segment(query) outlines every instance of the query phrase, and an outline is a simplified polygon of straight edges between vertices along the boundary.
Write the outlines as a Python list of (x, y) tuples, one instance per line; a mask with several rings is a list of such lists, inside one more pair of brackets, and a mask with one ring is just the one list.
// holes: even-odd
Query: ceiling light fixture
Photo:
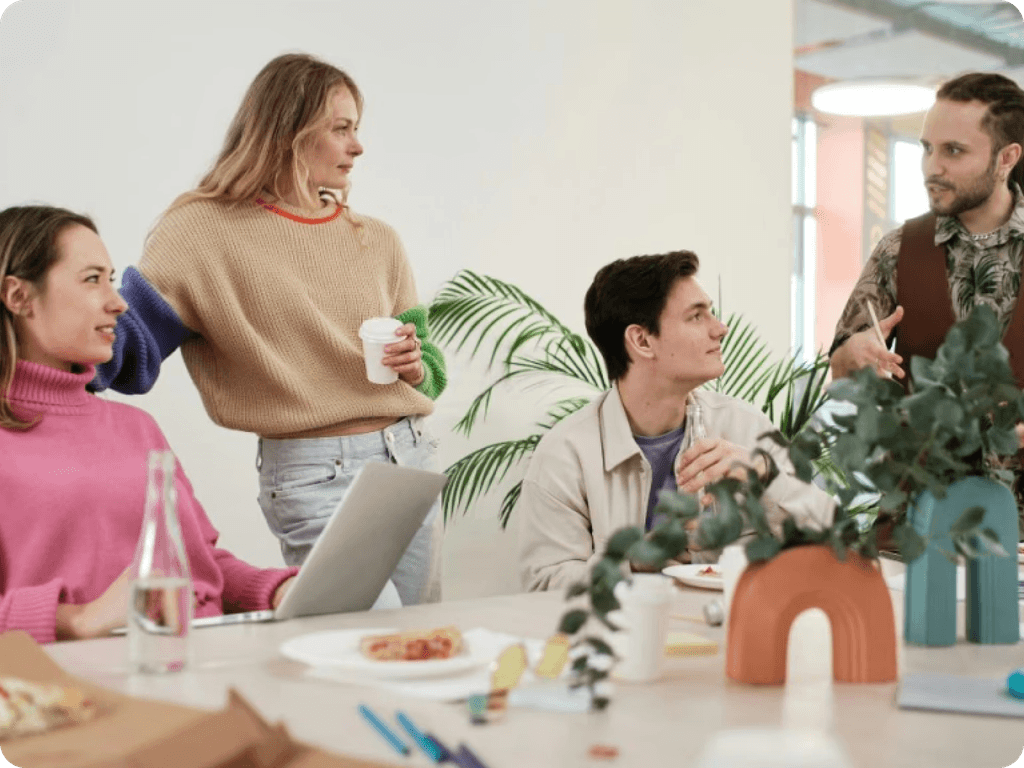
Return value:
[(814, 109), (823, 113), (848, 116), (894, 116), (923, 112), (931, 107), (935, 99), (935, 88), (918, 84), (888, 79), (867, 79), (831, 83), (819, 87), (812, 93), (811, 102)]

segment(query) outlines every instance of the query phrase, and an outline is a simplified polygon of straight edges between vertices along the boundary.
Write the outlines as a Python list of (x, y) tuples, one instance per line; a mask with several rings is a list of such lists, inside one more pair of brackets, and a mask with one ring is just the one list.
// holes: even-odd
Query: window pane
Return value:
[(815, 290), (816, 284), (816, 241), (817, 229), (815, 215), (808, 215), (803, 218), (803, 307), (802, 338), (798, 339), (800, 350), (799, 358), (805, 361), (810, 361), (816, 352), (815, 343), (815, 326), (816, 304)]
[(792, 172), (791, 185), (792, 205), (800, 205), (801, 196), (800, 191), (801, 176), (800, 169), (801, 157), (800, 124), (799, 118), (793, 118), (792, 123), (792, 143), (791, 160)]
[(900, 223), (927, 212), (929, 207), (921, 166), (923, 151), (921, 146), (915, 142), (896, 140), (892, 146), (892, 172), (891, 176), (892, 192), (892, 217), (895, 222)]
[(790, 286), (791, 292), (790, 300), (791, 312), (791, 345), (794, 350), (801, 346), (801, 341), (803, 337), (803, 298), (804, 294), (803, 287), (803, 249), (803, 215), (794, 212), (793, 221), (793, 267)]
[(816, 125), (811, 119), (802, 120), (803, 126), (803, 134), (802, 139), (804, 151), (804, 163), (802, 188), (804, 196), (803, 205), (812, 209), (816, 204), (816, 148), (817, 144)]

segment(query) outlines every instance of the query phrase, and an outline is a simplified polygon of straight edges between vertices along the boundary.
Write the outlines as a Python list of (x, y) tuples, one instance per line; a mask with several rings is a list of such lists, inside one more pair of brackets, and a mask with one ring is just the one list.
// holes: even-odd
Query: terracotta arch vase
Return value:
[(843, 561), (838, 560), (830, 546), (808, 545), (785, 550), (770, 561), (749, 565), (739, 579), (732, 600), (728, 630), (726, 671), (729, 678), (743, 683), (775, 685), (784, 683), (789, 632), (796, 617), (807, 609), (820, 608), (830, 620), (832, 634), (833, 674), (837, 681), (859, 683), (894, 681), (897, 677), (895, 624), (891, 599), (885, 582), (875, 562), (850, 552)]

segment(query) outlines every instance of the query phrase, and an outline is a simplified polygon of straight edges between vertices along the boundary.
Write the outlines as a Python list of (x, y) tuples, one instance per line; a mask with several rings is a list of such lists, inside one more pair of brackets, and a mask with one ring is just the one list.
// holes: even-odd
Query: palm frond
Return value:
[(507, 339), (513, 347), (520, 347), (524, 341), (515, 334), (525, 334), (531, 339), (546, 335), (563, 336), (571, 335), (571, 331), (539, 303), (517, 287), (493, 277), (478, 274), (470, 270), (461, 270), (442, 289), (430, 305), (429, 317), (432, 330), (439, 343), (453, 345), (457, 351), (474, 341), (473, 354), (477, 354), (484, 343), (496, 336), (497, 340), (492, 346), (489, 365), (493, 365)]
[(467, 511), (477, 499), (503, 480), (509, 470), (531, 454), (540, 440), (541, 434), (534, 434), (523, 439), (495, 443), (474, 451), (460, 459), (446, 470), (448, 481), (442, 493), (442, 510), (446, 523), (458, 510)]
[(722, 353), (725, 373), (712, 384), (713, 390), (738, 398), (753, 402), (770, 378), (772, 374), (771, 356), (765, 343), (761, 340), (753, 326), (739, 316), (732, 314), (727, 318), (726, 323), (731, 329), (722, 341)]
[(810, 363), (792, 366), (792, 371), (783, 385), (777, 390), (769, 390), (768, 401), (774, 406), (776, 396), (781, 392), (785, 393), (782, 409), (777, 421), (773, 418), (774, 410), (769, 415), (784, 435), (790, 438), (800, 432), (829, 398), (826, 388), (826, 382), (829, 372), (829, 362), (827, 357), (820, 355)]
[(568, 416), (576, 412), (592, 401), (592, 398), (584, 397), (573, 397), (558, 401), (547, 413), (544, 421), (537, 424), (537, 426), (544, 430), (548, 430)]
[(518, 356), (509, 363), (509, 376), (516, 374), (535, 373), (555, 374), (582, 383), (590, 383), (580, 377), (570, 361), (552, 356), (546, 356), (539, 358), (532, 358), (524, 356)]
[(522, 487), (522, 482), (520, 479), (508, 492), (503, 499), (501, 507), (499, 511), (499, 519), (502, 529), (506, 528), (510, 520), (511, 514), (520, 496)]
[(604, 365), (593, 344), (575, 333), (570, 335), (549, 339), (544, 346), (544, 353), (547, 358), (562, 361), (567, 371), (572, 371), (571, 375), (601, 390), (606, 389), (610, 386), (605, 372)]

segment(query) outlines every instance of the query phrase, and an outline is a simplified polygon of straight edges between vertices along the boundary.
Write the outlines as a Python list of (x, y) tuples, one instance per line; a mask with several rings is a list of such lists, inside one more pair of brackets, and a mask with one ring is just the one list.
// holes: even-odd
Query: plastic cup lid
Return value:
[(365, 320), (360, 327), (359, 332), (359, 336), (364, 339), (379, 341), (392, 341), (395, 337), (395, 333), (403, 324), (398, 319), (389, 317), (378, 317)]

